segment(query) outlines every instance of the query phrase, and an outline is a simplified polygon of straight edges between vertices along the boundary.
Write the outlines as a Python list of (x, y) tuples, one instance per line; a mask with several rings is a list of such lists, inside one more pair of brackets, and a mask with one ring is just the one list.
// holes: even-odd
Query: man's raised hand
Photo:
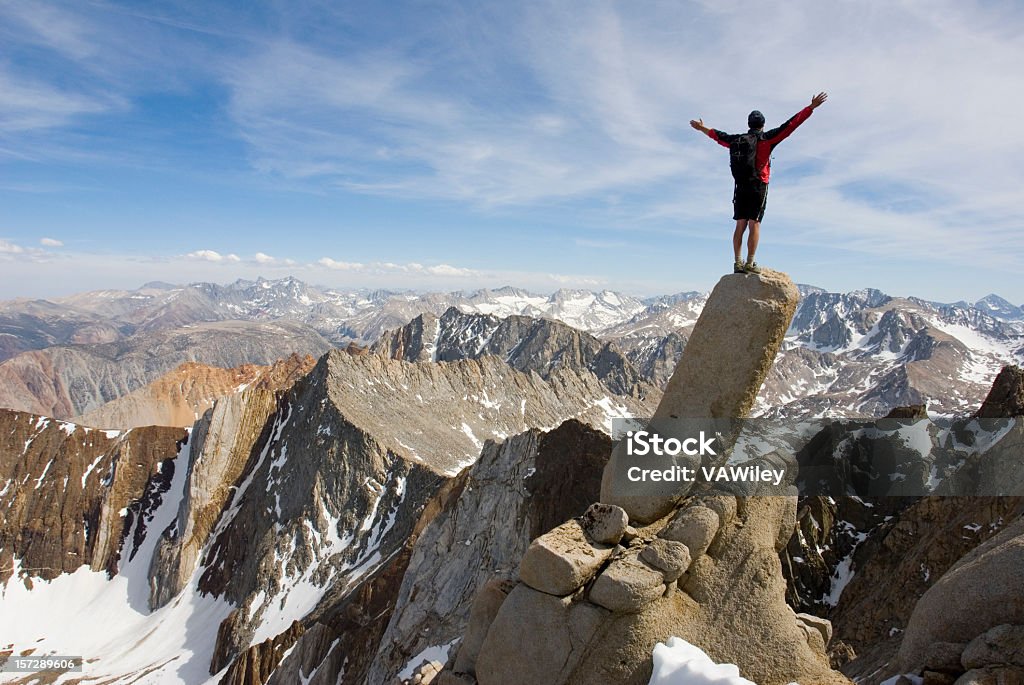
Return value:
[(708, 130), (703, 123), (702, 119), (690, 120), (690, 125), (695, 129), (702, 132), (706, 132)]
[(814, 96), (811, 101), (811, 105), (812, 109), (816, 108), (822, 104), (826, 101), (828, 96), (826, 92), (821, 92)]

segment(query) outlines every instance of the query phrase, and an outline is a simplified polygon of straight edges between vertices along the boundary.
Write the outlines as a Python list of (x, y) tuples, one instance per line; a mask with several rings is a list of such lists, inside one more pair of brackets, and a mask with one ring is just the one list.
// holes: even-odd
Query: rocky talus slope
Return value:
[(73, 419), (76, 424), (106, 428), (126, 429), (150, 425), (191, 427), (220, 398), (254, 386), (273, 391), (285, 390), (313, 368), (316, 360), (310, 355), (301, 356), (296, 354), (267, 366), (248, 364), (228, 369), (220, 368), (194, 362), (186, 362), (169, 373), (140, 388)]
[[(625, 459), (624, 453), (614, 453), (604, 470), (600, 503), (533, 540), (519, 562), (517, 578), (483, 587), (474, 603), (470, 621), (456, 655), (439, 677), (439, 683), (632, 683), (645, 684), (650, 676), (653, 645), (675, 634), (699, 646), (715, 659), (737, 664), (745, 676), (765, 685), (793, 682), (848, 682), (842, 675), (830, 669), (825, 650), (832, 630), (827, 621), (795, 614), (785, 603), (786, 588), (777, 554), (794, 532), (796, 497), (685, 496), (662, 498), (619, 497), (617, 460)], [(785, 275), (767, 271), (759, 277), (727, 276), (720, 281), (704, 310), (656, 414), (669, 416), (742, 416), (750, 409), (796, 307), (798, 292)]]

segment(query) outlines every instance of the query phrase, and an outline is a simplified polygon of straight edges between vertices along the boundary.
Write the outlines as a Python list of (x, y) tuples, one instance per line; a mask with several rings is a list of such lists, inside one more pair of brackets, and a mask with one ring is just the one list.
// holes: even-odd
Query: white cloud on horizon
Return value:
[(214, 250), (203, 249), (191, 252), (184, 256), (189, 259), (204, 261), (215, 263), (237, 263), (241, 261), (241, 258), (232, 253), (224, 255)]
[(26, 247), (5, 239), (0, 239), (0, 260), (9, 263), (5, 267), (5, 271), (10, 271), (10, 262), (30, 264), (37, 264), (52, 261), (54, 254), (43, 249), (34, 247)]
[[(477, 269), (439, 264), (372, 262), (366, 263), (343, 262), (326, 257), (307, 263), (279, 259), (272, 265), (241, 257), (231, 260), (213, 250), (200, 250), (189, 254), (169, 257), (120, 254), (65, 253), (60, 260), (31, 261), (10, 259), (5, 266), (5, 279), (0, 280), (0, 300), (26, 296), (50, 297), (94, 290), (101, 282), (103, 288), (135, 289), (145, 282), (157, 280), (173, 283), (206, 282), (221, 283), (240, 278), (253, 280), (259, 277), (281, 277), (293, 275), (312, 284), (343, 288), (376, 288), (430, 291), (493, 288), (509, 285), (547, 292), (563, 287), (591, 288), (608, 287), (607, 280), (594, 276), (496, 269)], [(17, 250), (19, 246), (0, 240), (0, 259), (7, 258), (6, 249)]]
[(44, 246), (51, 247), (63, 247), (64, 243), (60, 240), (48, 237), (40, 238), (40, 244)]
[(24, 248), (16, 244), (6, 240), (0, 239), (0, 254), (21, 254), (25, 252)]

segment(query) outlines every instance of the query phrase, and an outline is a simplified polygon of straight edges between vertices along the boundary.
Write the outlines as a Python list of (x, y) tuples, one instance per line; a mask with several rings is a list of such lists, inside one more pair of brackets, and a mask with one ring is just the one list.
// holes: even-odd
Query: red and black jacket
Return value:
[(719, 130), (709, 129), (706, 134), (721, 145), (728, 148), (736, 139), (743, 135), (756, 134), (758, 138), (756, 153), (756, 168), (761, 181), (765, 183), (769, 183), (771, 154), (776, 145), (793, 133), (796, 128), (810, 117), (813, 111), (813, 107), (807, 106), (778, 127), (767, 131), (750, 131), (746, 134), (729, 134)]

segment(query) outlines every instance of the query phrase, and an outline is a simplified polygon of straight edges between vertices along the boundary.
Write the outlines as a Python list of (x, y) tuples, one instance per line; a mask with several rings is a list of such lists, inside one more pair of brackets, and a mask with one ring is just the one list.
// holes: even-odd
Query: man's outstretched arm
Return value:
[(809, 118), (813, 111), (827, 100), (827, 93), (821, 92), (812, 98), (810, 104), (777, 128), (767, 131), (764, 135), (764, 139), (770, 141), (773, 145), (777, 144), (786, 138), (800, 125)]
[(691, 127), (707, 135), (713, 140), (726, 147), (728, 147), (730, 143), (736, 136), (704, 126), (702, 119), (690, 120)]

